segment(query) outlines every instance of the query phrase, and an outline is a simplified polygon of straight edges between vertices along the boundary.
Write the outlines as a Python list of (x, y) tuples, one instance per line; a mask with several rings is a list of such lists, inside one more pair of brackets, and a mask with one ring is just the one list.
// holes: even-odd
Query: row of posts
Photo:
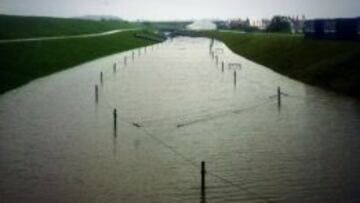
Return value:
[[(219, 59), (218, 55), (215, 55), (214, 51), (211, 51), (211, 55), (214, 60), (215, 57), (216, 65), (220, 64), (219, 63)], [(237, 81), (237, 74), (236, 70), (234, 70), (233, 79), (234, 86), (236, 87)], [(221, 63), (221, 69), (222, 73), (224, 73), (225, 67), (225, 63), (223, 60)]]
[[(206, 173), (205, 163), (203, 160), (201, 163), (201, 189), (200, 187), (201, 202), (204, 203), (206, 202), (206, 183), (205, 179)], [(117, 121), (118, 117), (117, 110), (115, 107), (113, 110), (113, 127), (115, 135), (116, 135), (117, 127)], [(95, 100), (97, 104), (99, 100), (99, 86), (97, 85), (95, 85)], [(103, 72), (100, 72), (100, 82), (102, 86), (103, 84)], [(116, 63), (113, 66), (113, 71), (115, 74), (117, 68)], [(124, 61), (125, 66), (127, 62), (127, 58), (125, 56)], [(224, 62), (222, 62), (222, 69), (224, 69)], [(134, 51), (132, 54), (132, 57), (134, 57)]]
[[(117, 114), (117, 110), (115, 107), (113, 110), (113, 125), (114, 133), (116, 133), (117, 129), (117, 118), (118, 118)], [(97, 105), (99, 101), (99, 85), (95, 85), (95, 101)], [(103, 73), (101, 70), (100, 75), (100, 83), (102, 87), (104, 80)], [(123, 60), (124, 67), (125, 66), (126, 66), (128, 62), (128, 59), (126, 55)], [(113, 66), (113, 73), (116, 73), (117, 71), (117, 63), (114, 63)], [(132, 51), (131, 57), (134, 62), (135, 56), (135, 51)], [(138, 52), (138, 56), (141, 56), (141, 49), (139, 49)], [(144, 52), (147, 53), (147, 47), (144, 47)], [(154, 46), (152, 46), (152, 50), (154, 50)]]
[[(201, 203), (205, 203), (206, 201), (206, 178), (205, 180), (206, 174), (206, 168), (205, 163), (203, 160), (201, 163), (201, 171), (200, 169), (201, 177), (201, 186), (200, 190), (201, 199)], [(277, 90), (277, 96), (278, 106), (279, 110), (281, 108), (282, 100), (282, 96), (283, 94), (280, 87), (278, 87)], [(237, 77), (237, 73), (235, 70), (233, 75), (234, 79), (234, 84), (236, 87)], [(223, 73), (224, 72), (224, 68), (225, 64), (224, 61), (222, 61), (221, 69)], [(216, 56), (216, 63), (218, 66), (218, 56)], [(211, 52), (212, 58), (214, 58), (214, 52)], [(210, 46), (211, 49), (213, 45), (213, 39)]]
[[(210, 51), (211, 57), (216, 60), (216, 65), (220, 64), (219, 63), (219, 59), (218, 55), (215, 55), (215, 52), (211, 49), (213, 49), (214, 41), (213, 37), (211, 40), (210, 49), (209, 47)], [(278, 107), (280, 110), (282, 103), (282, 96), (285, 94), (283, 93), (282, 92), (280, 86), (279, 88), (278, 86), (277, 91), (277, 99)], [(236, 70), (234, 70), (233, 77), (233, 81), (235, 88), (237, 84), (237, 74)], [(224, 61), (222, 61), (221, 64), (221, 69), (222, 73), (224, 73), (225, 65)]]
[[(99, 89), (98, 85), (95, 85), (95, 100), (97, 104), (99, 100)], [(103, 77), (103, 73), (101, 70), (100, 75), (100, 83), (102, 86), (104, 81)], [(113, 66), (113, 73), (116, 73), (117, 71), (117, 63), (114, 63)], [(126, 55), (123, 60), (123, 62), (126, 67), (127, 63), (128, 60)], [(133, 61), (135, 57), (135, 53), (133, 50), (132, 55), (132, 59)], [(141, 54), (141, 50), (139, 48), (139, 55)], [(144, 48), (145, 50), (145, 54), (146, 52), (146, 47)]]
[[(214, 60), (215, 57), (216, 65), (220, 64), (219, 63), (219, 56), (214, 54), (216, 53), (212, 50), (214, 46), (214, 38), (212, 38), (210, 44), (209, 49), (211, 56)], [(234, 86), (236, 86), (237, 82), (237, 74), (235, 69), (234, 71), (233, 79), (234, 81)], [(224, 73), (225, 65), (224, 61), (222, 61), (221, 64), (221, 69), (222, 73)]]
[[(201, 172), (200, 170), (201, 176), (201, 188), (200, 186), (201, 203), (205, 203), (206, 201), (206, 168), (205, 163), (203, 160), (201, 163)], [(113, 110), (113, 125), (114, 131), (116, 134), (117, 128), (117, 120), (118, 116), (116, 107)], [(282, 99), (281, 101), (282, 97), (283, 94), (280, 87), (278, 87), (277, 92), (277, 94), (278, 106), (280, 110)], [(99, 95), (99, 89), (98, 85), (95, 85), (95, 99), (96, 103), (98, 103)], [(104, 73), (100, 72), (100, 83), (103, 84), (103, 74)], [(234, 85), (236, 85), (236, 81), (237, 77), (236, 71), (234, 71)], [(224, 62), (222, 62), (222, 72), (224, 72), (224, 66), (225, 66)], [(115, 62), (113, 69), (115, 73), (116, 71), (116, 63)], [(127, 58), (125, 56), (124, 61), (125, 66), (127, 62)], [(216, 56), (216, 62), (218, 65), (218, 56)], [(133, 51), (132, 56), (134, 59), (134, 53)], [(213, 51), (212, 53), (212, 54), (214, 58)]]

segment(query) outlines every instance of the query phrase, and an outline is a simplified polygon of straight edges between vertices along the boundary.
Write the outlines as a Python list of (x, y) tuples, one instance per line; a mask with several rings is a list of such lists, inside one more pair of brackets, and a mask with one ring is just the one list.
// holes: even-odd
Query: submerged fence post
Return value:
[(234, 74), (234, 86), (236, 86), (237, 80), (237, 73), (235, 69)]
[(103, 84), (103, 72), (100, 72), (100, 82), (102, 86)]
[(214, 43), (214, 39), (212, 37), (209, 48), (210, 50), (210, 52), (213, 47)]
[(224, 61), (222, 61), (222, 72), (224, 72)]
[(115, 133), (117, 129), (117, 110), (116, 107), (113, 111), (114, 127), (113, 125), (114, 128)]
[(95, 85), (95, 100), (97, 104), (98, 102), (98, 85)]
[(279, 109), (281, 108), (281, 102), (282, 104), (281, 98), (282, 92), (281, 94), (281, 89), (279, 86), (277, 90), (278, 105)]
[(114, 63), (113, 68), (113, 72), (116, 73), (116, 67), (117, 69), (116, 65), (118, 64)]
[(201, 163), (201, 199), (202, 201), (200, 202), (205, 202), (206, 196), (206, 192), (205, 177), (206, 174), (205, 163), (203, 160)]

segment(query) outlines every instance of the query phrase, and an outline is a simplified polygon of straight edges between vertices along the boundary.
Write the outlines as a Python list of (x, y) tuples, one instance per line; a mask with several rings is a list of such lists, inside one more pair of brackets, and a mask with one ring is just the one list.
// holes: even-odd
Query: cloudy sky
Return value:
[(305, 14), (307, 18), (326, 17), (347, 17), (360, 16), (360, 0), (0, 0), (0, 13), (5, 14), (28, 15), (69, 17), (87, 15), (115, 15), (128, 20), (144, 19), (153, 20), (169, 20), (223, 18), (224, 19), (238, 17), (244, 18), (249, 17), (253, 19), (264, 18), (269, 18), (275, 14), (290, 15), (292, 16)]

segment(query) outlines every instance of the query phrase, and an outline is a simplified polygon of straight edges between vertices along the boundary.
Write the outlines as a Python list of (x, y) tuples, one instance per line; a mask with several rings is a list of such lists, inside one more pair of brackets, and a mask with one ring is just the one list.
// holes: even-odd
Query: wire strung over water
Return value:
[[(247, 111), (254, 110), (262, 106), (274, 103), (273, 96), (271, 96), (266, 99), (264, 99), (256, 104), (243, 108), (233, 108), (214, 110), (209, 111), (205, 112), (201, 111), (169, 117), (165, 117), (157, 119), (150, 120), (136, 121), (132, 121), (131, 119), (127, 118), (122, 115), (118, 117), (119, 121), (128, 124), (141, 131), (155, 141), (160, 145), (172, 152), (177, 156), (186, 161), (189, 165), (193, 167), (198, 168), (198, 163), (194, 160), (184, 154), (180, 152), (170, 145), (152, 133), (147, 129), (148, 127), (161, 126), (169, 125), (173, 126), (169, 131), (165, 131), (165, 133), (170, 133), (181, 128), (212, 120), (220, 117), (224, 117), (230, 115), (238, 115)], [(230, 185), (239, 189), (256, 198), (265, 202), (274, 202), (266, 197), (253, 191), (247, 187), (240, 183), (235, 183), (230, 180), (219, 175), (211, 171), (207, 171), (209, 175), (221, 181), (226, 184)], [(105, 108), (111, 111), (116, 108), (115, 104), (108, 99), (106, 93), (102, 87), (100, 93)]]
[[(251, 105), (244, 107), (243, 106), (233, 107), (213, 108), (205, 110), (196, 110), (189, 113), (184, 113), (153, 119), (146, 120), (129, 118), (121, 114), (118, 118), (120, 122), (132, 126), (151, 138), (153, 140), (179, 157), (192, 167), (198, 168), (198, 164), (196, 160), (181, 152), (171, 145), (159, 137), (163, 134), (170, 134), (175, 131), (189, 126), (198, 124), (222, 117), (233, 115), (241, 115), (242, 113), (254, 111), (258, 108), (275, 103), (275, 100), (278, 95), (272, 95), (268, 93), (275, 92), (276, 87), (248, 77), (245, 75), (241, 74), (239, 78), (247, 82), (260, 87), (259, 89), (263, 90), (264, 97), (259, 97), (253, 95), (258, 101)], [(208, 171), (208, 174), (226, 184), (239, 189), (245, 192), (251, 196), (264, 202), (275, 202), (274, 199), (253, 191), (255, 190), (241, 182), (234, 182), (212, 171)], [(111, 112), (115, 108), (119, 107), (119, 112), (121, 112), (121, 106), (116, 105), (120, 103), (115, 100), (119, 97), (113, 97), (109, 98), (108, 96), (112, 95), (111, 92), (107, 92), (105, 88), (101, 88), (100, 91), (103, 107), (107, 109)], [(281, 96), (285, 96), (291, 99), (304, 100), (310, 101), (319, 100), (319, 97), (310, 97), (306, 95), (296, 95), (294, 94), (281, 92)], [(162, 132), (154, 133), (149, 130), (158, 128), (156, 127), (170, 127), (170, 131), (169, 129)], [(104, 85), (106, 87), (107, 83), (106, 81)]]

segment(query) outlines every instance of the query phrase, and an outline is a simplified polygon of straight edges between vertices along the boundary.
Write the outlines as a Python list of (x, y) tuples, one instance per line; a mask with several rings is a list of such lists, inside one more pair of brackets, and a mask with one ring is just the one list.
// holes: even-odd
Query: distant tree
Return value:
[(260, 31), (258, 27), (252, 26), (243, 26), (240, 30), (247, 32), (259, 32)]
[(245, 26), (251, 27), (249, 26), (251, 26), (250, 21), (250, 19), (248, 17), (245, 22)]
[(142, 23), (144, 27), (152, 29), (154, 27), (152, 23), (147, 21), (143, 22)]
[(242, 19), (231, 21), (228, 27), (229, 28), (233, 30), (237, 30), (245, 32), (258, 32), (259, 30), (259, 28), (255, 26), (251, 26), (249, 18), (245, 19), (247, 20), (240, 20)]
[(277, 32), (290, 33), (291, 31), (291, 24), (289, 18), (285, 16), (274, 16), (271, 21), (268, 27), (267, 26), (267, 31), (270, 32)]

